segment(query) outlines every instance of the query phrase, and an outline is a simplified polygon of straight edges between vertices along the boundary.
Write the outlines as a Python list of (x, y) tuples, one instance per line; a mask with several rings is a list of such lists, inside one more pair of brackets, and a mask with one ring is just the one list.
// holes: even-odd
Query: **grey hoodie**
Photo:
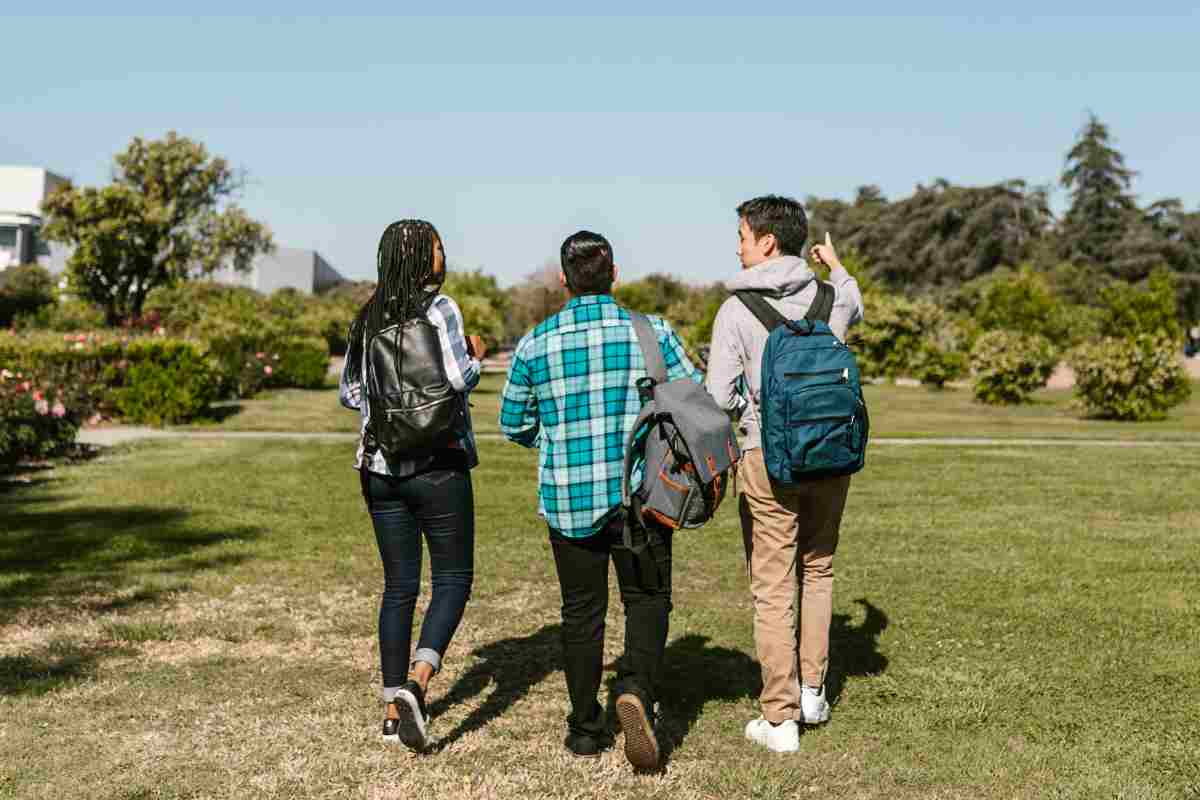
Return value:
[[(759, 427), (760, 365), (769, 332), (739, 299), (731, 297), (722, 304), (715, 320), (706, 381), (707, 389), (724, 410), (741, 413), (740, 430), (744, 436), (743, 450), (761, 447)], [(789, 319), (802, 319), (816, 296), (815, 274), (801, 257), (781, 256), (744, 270), (725, 284), (729, 291), (748, 290), (767, 291), (766, 300)], [(844, 342), (848, 328), (863, 318), (863, 303), (857, 282), (843, 267), (831, 270), (829, 281), (837, 291), (829, 323), (834, 334)]]

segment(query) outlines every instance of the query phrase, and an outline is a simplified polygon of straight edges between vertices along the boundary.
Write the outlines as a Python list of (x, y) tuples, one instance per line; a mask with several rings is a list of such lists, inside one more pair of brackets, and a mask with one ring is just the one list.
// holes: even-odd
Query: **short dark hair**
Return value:
[(737, 211), (740, 219), (744, 219), (757, 240), (767, 234), (774, 234), (780, 250), (785, 255), (802, 256), (808, 235), (808, 224), (806, 215), (801, 204), (792, 198), (778, 195), (766, 195), (749, 200), (738, 206)]
[(607, 239), (601, 235), (590, 231), (580, 231), (566, 238), (561, 247), (561, 264), (569, 290), (575, 295), (602, 294), (610, 294), (614, 280), (614, 266), (611, 246)]

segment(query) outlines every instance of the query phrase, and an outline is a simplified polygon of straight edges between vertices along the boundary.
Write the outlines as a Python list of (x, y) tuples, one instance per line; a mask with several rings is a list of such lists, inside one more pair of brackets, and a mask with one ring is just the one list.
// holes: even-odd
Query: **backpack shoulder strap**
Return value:
[(817, 280), (817, 293), (804, 318), (809, 321), (820, 321), (828, 323), (830, 318), (835, 299), (835, 291), (831, 284)]
[(767, 302), (760, 293), (748, 290), (740, 290), (733, 293), (744, 304), (765, 327), (769, 332), (782, 325), (786, 324), (787, 320), (781, 313)]
[(634, 311), (628, 310), (645, 362), (648, 375), (657, 382), (664, 384), (667, 380), (667, 372), (664, 359), (658, 342), (658, 338), (654, 331), (651, 323), (645, 315)]

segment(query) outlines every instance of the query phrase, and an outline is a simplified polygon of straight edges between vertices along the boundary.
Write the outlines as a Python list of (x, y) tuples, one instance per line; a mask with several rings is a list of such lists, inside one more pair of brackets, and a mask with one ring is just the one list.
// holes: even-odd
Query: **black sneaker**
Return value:
[(637, 770), (652, 771), (658, 768), (660, 760), (660, 751), (653, 725), (653, 708), (647, 708), (646, 702), (637, 694), (632, 692), (626, 692), (619, 695), (616, 701), (616, 710), (625, 738), (625, 753), (628, 760)]
[(605, 736), (596, 736), (571, 732), (567, 736), (564, 742), (566, 748), (579, 757), (592, 758), (597, 757), (603, 752), (611, 748), (613, 744), (612, 739)]
[[(399, 742), (398, 734), (399, 722), (399, 718), (392, 718), (385, 716), (383, 723), (382, 735), (385, 740), (391, 742)], [(396, 707), (396, 703), (392, 702), (386, 705)]]
[[(401, 742), (414, 751), (423, 752), (429, 745), (428, 730), (428, 717), (425, 702), (424, 693), (416, 682), (410, 680), (398, 691), (393, 701), (399, 714), (399, 719), (395, 721), (397, 737)], [(387, 727), (385, 720), (385, 735)]]

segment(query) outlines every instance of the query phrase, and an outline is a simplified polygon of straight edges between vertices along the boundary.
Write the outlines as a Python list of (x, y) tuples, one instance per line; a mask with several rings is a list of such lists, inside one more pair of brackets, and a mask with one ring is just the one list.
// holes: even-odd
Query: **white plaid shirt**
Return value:
[[(446, 295), (438, 294), (428, 308), (427, 318), (437, 328), (446, 375), (454, 389), (466, 396), (478, 383), (481, 371), (480, 362), (469, 354), (463, 328), (462, 314), (454, 300)], [(363, 438), (369, 419), (369, 403), (362, 402), (363, 385), (361, 381), (348, 382), (344, 366), (340, 380), (340, 402), (346, 409), (359, 410), (363, 419), (354, 467), (360, 470), (364, 463), (364, 445)], [(413, 474), (419, 462), (393, 459), (388, 462), (382, 452), (376, 451), (367, 466), (371, 472), (399, 477)], [(467, 433), (454, 445), (466, 451), (469, 466), (473, 468), (478, 462), (477, 449), (469, 410), (467, 406)], [(365, 347), (360, 375), (365, 375), (366, 369)]]

